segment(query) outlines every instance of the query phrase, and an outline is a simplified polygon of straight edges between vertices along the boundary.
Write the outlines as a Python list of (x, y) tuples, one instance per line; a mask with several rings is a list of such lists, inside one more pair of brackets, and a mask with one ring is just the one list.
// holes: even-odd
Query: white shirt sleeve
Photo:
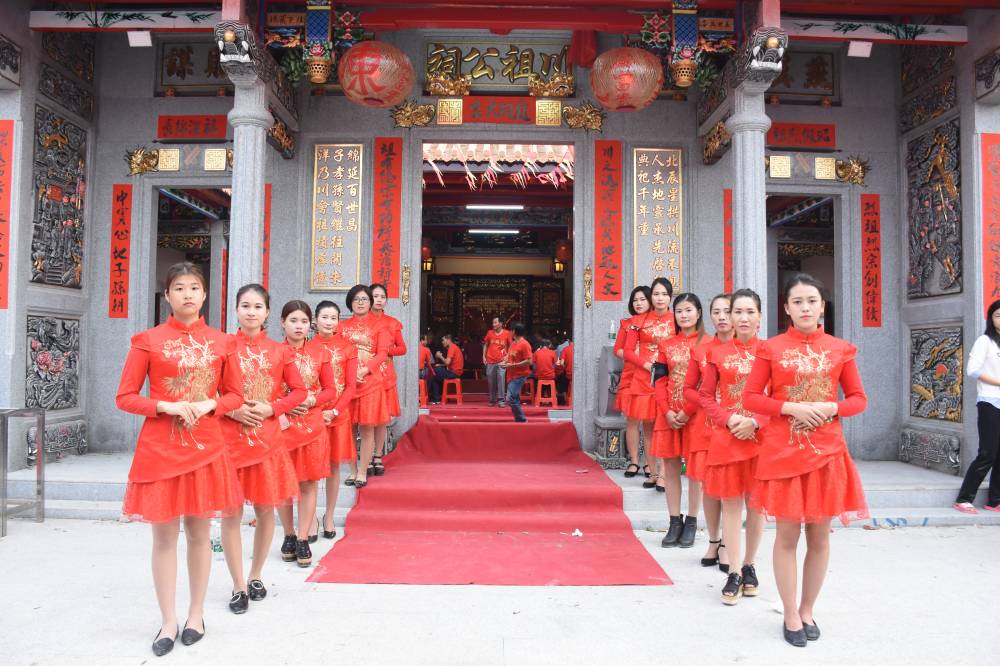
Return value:
[(966, 371), (968, 376), (978, 379), (982, 373), (987, 359), (987, 355), (990, 350), (991, 345), (991, 341), (986, 335), (982, 335), (976, 340), (970, 353)]

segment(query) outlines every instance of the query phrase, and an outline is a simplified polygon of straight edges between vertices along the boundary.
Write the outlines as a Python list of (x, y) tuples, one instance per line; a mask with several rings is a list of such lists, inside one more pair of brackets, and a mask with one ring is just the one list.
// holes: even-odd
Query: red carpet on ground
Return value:
[(313, 582), (423, 584), (570, 585), (672, 584), (669, 578), (636, 538), (622, 509), (621, 490), (594, 461), (581, 452), (574, 427), (568, 422), (503, 423), (445, 422), (424, 415), (403, 438), (396, 450), (385, 458), (386, 476), (372, 479), (347, 517), (346, 536), (323, 558), (309, 580)]

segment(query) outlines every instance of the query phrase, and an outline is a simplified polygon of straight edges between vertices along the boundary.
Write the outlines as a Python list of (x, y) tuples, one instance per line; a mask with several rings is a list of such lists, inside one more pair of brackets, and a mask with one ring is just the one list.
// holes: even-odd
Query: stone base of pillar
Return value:
[(596, 461), (605, 469), (624, 469), (628, 463), (627, 449), (625, 445), (625, 433), (626, 423), (624, 418), (611, 416), (595, 417)]

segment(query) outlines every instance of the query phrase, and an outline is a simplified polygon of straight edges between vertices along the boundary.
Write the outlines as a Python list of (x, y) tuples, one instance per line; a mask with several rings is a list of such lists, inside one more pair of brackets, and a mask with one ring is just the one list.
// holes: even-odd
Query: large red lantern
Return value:
[(414, 72), (411, 62), (405, 53), (392, 45), (376, 41), (365, 41), (352, 46), (341, 59), (338, 70), (338, 77), (346, 96), (352, 101), (365, 106), (381, 108), (395, 106), (403, 100), (412, 88), (414, 80)]
[(432, 258), (432, 251), (430, 246), (426, 243), (421, 246), (421, 256), (422, 260), (426, 260)]
[(563, 262), (568, 262), (570, 259), (572, 251), (570, 241), (566, 239), (558, 239), (555, 244), (555, 252), (554, 257)]
[(651, 103), (662, 89), (664, 81), (664, 73), (662, 64), (656, 56), (643, 49), (627, 47), (610, 49), (599, 55), (594, 62), (591, 72), (591, 84), (594, 95), (603, 107), (610, 111), (631, 111), (643, 109)]

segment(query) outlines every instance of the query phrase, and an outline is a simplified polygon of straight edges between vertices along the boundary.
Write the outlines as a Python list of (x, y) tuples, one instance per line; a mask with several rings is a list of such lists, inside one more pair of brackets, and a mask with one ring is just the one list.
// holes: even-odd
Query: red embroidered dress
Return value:
[[(680, 334), (670, 338), (661, 343), (657, 361), (668, 365), (668, 374), (657, 381), (654, 389), (657, 405), (657, 410), (651, 446), (652, 456), (660, 458), (677, 458), (686, 456), (691, 423), (696, 417), (697, 403), (688, 404), (683, 396), (684, 381), (691, 356), (691, 351), (698, 341), (699, 331), (688, 335)], [(685, 426), (677, 430), (672, 429), (667, 422), (666, 413), (671, 410), (678, 412), (683, 411), (691, 418)]]
[(707, 352), (707, 361), (702, 374), (699, 396), (702, 407), (716, 425), (708, 450), (704, 480), (704, 492), (712, 497), (723, 498), (742, 497), (749, 494), (755, 486), (754, 474), (759, 446), (759, 430), (751, 440), (738, 440), (725, 425), (734, 414), (755, 419), (760, 427), (764, 427), (768, 421), (765, 416), (751, 413), (744, 405), (744, 390), (753, 365), (760, 342), (756, 337), (744, 343), (734, 338), (728, 342), (714, 346)]
[[(294, 362), (294, 355), (289, 347), (267, 337), (264, 331), (250, 339), (241, 330), (230, 337), (230, 353), (227, 362), (240, 369), (243, 401), (270, 403), (275, 414), (268, 418), (258, 427), (248, 427), (231, 418), (222, 418), (220, 422), (230, 462), (236, 469), (245, 500), (251, 504), (271, 506), (289, 502), (299, 493), (296, 472), (282, 438), (279, 422), (279, 417), (298, 405), (306, 398), (307, 393)], [(286, 396), (283, 392), (282, 383), (292, 389)]]
[(351, 410), (355, 392), (355, 383), (353, 379), (357, 374), (357, 351), (353, 344), (337, 333), (328, 337), (317, 335), (307, 344), (322, 346), (329, 355), (331, 368), (333, 372), (336, 395), (334, 399), (322, 406), (322, 410), (337, 409), (338, 415), (329, 423), (328, 428), (330, 462), (334, 464), (353, 461), (356, 456), (356, 450)]
[[(857, 349), (848, 342), (826, 334), (821, 328), (807, 335), (791, 327), (788, 332), (761, 343), (744, 394), (745, 408), (773, 417), (758, 434), (761, 443), (756, 473), (757, 480), (750, 505), (776, 519), (800, 522), (824, 521), (839, 516), (843, 523), (869, 516), (861, 482), (847, 448), (839, 419), (864, 412), (867, 401), (855, 360)], [(780, 414), (784, 402), (838, 402), (838, 416), (814, 430), (793, 430), (790, 417)], [(845, 399), (838, 401), (838, 385), (843, 388)], [(763, 389), (770, 383), (771, 395), (765, 395)]]
[(363, 365), (370, 371), (364, 378), (356, 382), (356, 392), (352, 409), (352, 417), (355, 424), (370, 426), (387, 425), (391, 419), (385, 397), (384, 384), (384, 377), (381, 367), (392, 344), (392, 339), (389, 333), (378, 320), (369, 315), (353, 317), (340, 323), (338, 333), (355, 346), (358, 357), (358, 372)]
[(696, 415), (692, 416), (688, 426), (687, 449), (685, 453), (686, 477), (703, 482), (709, 445), (715, 430), (714, 422), (705, 410), (701, 409), (698, 391), (702, 378), (703, 369), (707, 362), (707, 353), (710, 348), (723, 343), (714, 337), (708, 337), (691, 349), (691, 357), (687, 367), (683, 389), (685, 402), (689, 406), (697, 405), (698, 409)]
[[(629, 397), (628, 391), (634, 371), (634, 366), (630, 361), (623, 359), (623, 368), (620, 377), (616, 393), (615, 405), (618, 410), (624, 414), (626, 413)], [(624, 353), (625, 344), (629, 325), (631, 319), (627, 318), (621, 320), (613, 349), (616, 355), (620, 352)]]
[[(316, 398), (316, 403), (302, 416), (286, 416), (290, 426), (283, 431), (283, 440), (289, 452), (299, 482), (319, 480), (328, 476), (330, 470), (327, 428), (320, 407), (335, 396), (334, 378), (328, 353), (321, 346), (304, 344), (296, 349), (286, 341), (285, 346), (293, 352), (294, 361), (306, 390)], [(285, 385), (282, 389), (287, 392), (292, 389)]]
[(674, 316), (670, 310), (661, 315), (657, 315), (652, 311), (631, 318), (624, 348), (625, 359), (633, 364), (633, 374), (628, 389), (629, 396), (625, 413), (628, 418), (641, 421), (655, 421), (657, 409), (650, 371), (643, 367), (645, 363), (655, 361), (661, 344), (674, 335)]
[[(186, 327), (171, 316), (166, 323), (132, 336), (116, 397), (118, 409), (146, 417), (137, 441), (122, 509), (123, 515), (151, 522), (165, 522), (181, 516), (208, 517), (220, 511), (234, 512), (243, 501), (234, 469), (229, 463), (218, 416), (239, 406), (241, 402), (238, 370), (225, 367), (229, 344), (226, 334), (207, 326), (202, 318)], [(178, 417), (157, 413), (157, 402), (198, 401), (214, 398), (217, 402), (216, 412), (203, 415), (193, 426), (188, 426)], [(149, 398), (139, 393), (148, 377), (150, 386)]]
[(387, 351), (388, 358), (380, 365), (385, 378), (384, 385), (385, 395), (390, 417), (396, 417), (400, 415), (401, 411), (397, 387), (397, 377), (393, 357), (406, 355), (407, 349), (403, 335), (401, 322), (393, 317), (385, 314), (372, 311), (369, 316), (373, 317), (383, 325), (391, 337), (391, 341)]

